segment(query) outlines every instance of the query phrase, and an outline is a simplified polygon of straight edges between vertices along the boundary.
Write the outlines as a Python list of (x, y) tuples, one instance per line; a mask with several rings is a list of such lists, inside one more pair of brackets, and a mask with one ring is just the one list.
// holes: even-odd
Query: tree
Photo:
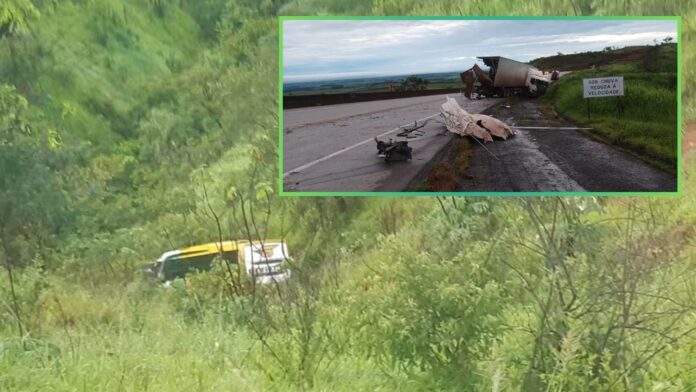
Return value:
[(5, 0), (0, 6), (0, 38), (3, 38), (20, 33), (28, 29), (28, 21), (32, 18), (39, 16), (39, 12), (33, 4), (28, 0)]
[(48, 127), (34, 125), (28, 110), (28, 101), (11, 86), (0, 85), (0, 223), (0, 258), (7, 272), (10, 288), (13, 311), (20, 336), (24, 334), (19, 303), (16, 295), (13, 270), (22, 266), (34, 257), (37, 247), (65, 223), (61, 221), (64, 216), (66, 202), (51, 168), (51, 156), (59, 145), (57, 133)]
[(650, 72), (654, 72), (658, 71), (659, 67), (660, 47), (656, 45), (657, 46), (649, 46), (646, 51), (642, 62), (642, 66), (645, 70)]
[(414, 91), (425, 90), (429, 84), (428, 80), (421, 78), (415, 75), (413, 75), (406, 78), (401, 81), (401, 91)]
[(39, 16), (40, 14), (36, 7), (28, 0), (4, 0), (0, 5), (0, 39), (6, 39), (13, 63), (15, 56), (14, 37), (28, 30), (28, 21)]

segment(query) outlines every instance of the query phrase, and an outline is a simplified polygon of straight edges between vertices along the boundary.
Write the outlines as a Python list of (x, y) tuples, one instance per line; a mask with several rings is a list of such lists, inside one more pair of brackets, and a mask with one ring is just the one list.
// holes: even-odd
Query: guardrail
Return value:
[(422, 96), (452, 93), (460, 93), (461, 88), (453, 88), (449, 89), (438, 89), (400, 92), (387, 92), (355, 93), (323, 94), (309, 95), (287, 96), (283, 96), (283, 108), (287, 109), (307, 107), (370, 101), (413, 97)]

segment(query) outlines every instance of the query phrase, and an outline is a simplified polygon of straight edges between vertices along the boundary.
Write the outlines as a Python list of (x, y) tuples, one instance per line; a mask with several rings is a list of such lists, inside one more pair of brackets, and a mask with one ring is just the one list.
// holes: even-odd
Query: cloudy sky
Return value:
[(610, 21), (476, 20), (442, 20), (420, 21), (378, 20), (362, 21), (284, 21), (283, 36), (283, 60), (284, 82), (338, 79), (434, 72), (463, 71), (473, 64), (477, 56), (500, 55), (522, 61), (555, 54), (600, 50), (607, 46), (624, 46), (653, 43), (654, 38), (660, 41), (669, 35), (676, 40), (677, 26), (675, 21)]

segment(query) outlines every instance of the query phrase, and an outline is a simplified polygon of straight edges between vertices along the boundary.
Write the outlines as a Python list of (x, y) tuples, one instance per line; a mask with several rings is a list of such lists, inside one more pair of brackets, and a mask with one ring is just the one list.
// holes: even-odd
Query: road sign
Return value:
[(611, 76), (613, 77), (591, 78), (583, 79), (583, 98), (590, 98), (614, 96), (624, 96), (624, 91), (623, 76)]

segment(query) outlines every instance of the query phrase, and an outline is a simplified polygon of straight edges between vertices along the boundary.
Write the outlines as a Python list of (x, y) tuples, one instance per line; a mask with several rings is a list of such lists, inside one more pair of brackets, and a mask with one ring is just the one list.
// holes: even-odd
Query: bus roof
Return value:
[[(234, 252), (243, 248), (249, 244), (249, 240), (237, 240), (233, 241), (214, 242), (191, 246), (176, 250), (166, 252), (160, 257), (160, 261), (171, 258), (185, 259), (190, 258), (207, 255), (213, 255), (222, 252)], [(253, 241), (254, 244), (273, 244), (284, 243), (284, 241), (275, 239), (269, 239), (262, 241)]]

